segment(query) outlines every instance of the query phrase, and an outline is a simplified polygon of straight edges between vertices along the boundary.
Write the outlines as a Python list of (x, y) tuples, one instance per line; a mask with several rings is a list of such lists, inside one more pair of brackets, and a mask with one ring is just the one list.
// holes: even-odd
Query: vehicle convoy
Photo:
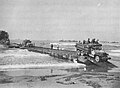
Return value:
[(54, 49), (52, 45), (52, 48), (47, 48), (45, 47), (35, 46), (34, 42), (33, 44), (32, 41), (25, 39), (27, 40), (24, 40), (20, 46), (21, 49), (28, 49), (29, 51), (38, 52), (44, 54), (48, 54), (53, 57), (55, 57), (61, 59), (69, 60), (74, 62), (81, 63), (88, 65), (92, 65), (90, 64), (94, 65), (92, 64), (99, 65), (100, 67), (101, 63), (98, 62), (106, 62), (110, 59), (112, 59), (108, 56), (110, 55), (108, 54), (104, 51), (102, 49), (102, 44), (98, 43), (98, 40), (97, 42), (93, 41), (94, 42), (88, 42), (84, 41), (83, 43), (79, 42), (75, 44), (76, 48), (77, 51), (64, 50), (58, 49)]
[(79, 56), (83, 56), (90, 60), (90, 61), (95, 63), (109, 61), (107, 60), (111, 59), (109, 56), (109, 54), (102, 50), (102, 44), (98, 43), (98, 40), (97, 42), (93, 41), (95, 42), (86, 42), (80, 43), (82, 42), (76, 43), (76, 45), (75, 46), (78, 54)]

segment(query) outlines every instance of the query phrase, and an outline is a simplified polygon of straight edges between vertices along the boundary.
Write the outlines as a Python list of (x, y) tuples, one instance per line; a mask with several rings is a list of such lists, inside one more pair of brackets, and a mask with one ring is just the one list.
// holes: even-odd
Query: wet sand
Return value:
[[(72, 88), (78, 88), (80, 87), (85, 88), (83, 87), (88, 88), (92, 88), (88, 86), (86, 86), (86, 84), (81, 83), (77, 83), (73, 80), (74, 81), (67, 81), (66, 83), (65, 79), (64, 81), (65, 77), (69, 78), (66, 76), (70, 76), (67, 74), (73, 74), (70, 72), (66, 70), (68, 69), (21, 69), (17, 70), (13, 69), (15, 70), (3, 71), (1, 71), (0, 78), (0, 88), (69, 88), (67, 87)], [(82, 68), (81, 71), (83, 70)], [(72, 72), (75, 73), (77, 72)], [(62, 79), (64, 80), (61, 80)]]
[(119, 88), (120, 84), (120, 72), (112, 72), (112, 69), (109, 70), (107, 69), (97, 67), (97, 69), (93, 68), (85, 68), (87, 69), (76, 67), (66, 68), (60, 67), (62, 68), (57, 68), (53, 67), (55, 68), (39, 68), (35, 69), (35, 68), (30, 69), (26, 68), (22, 69), (9, 69), (1, 71), (0, 72), (0, 88)]

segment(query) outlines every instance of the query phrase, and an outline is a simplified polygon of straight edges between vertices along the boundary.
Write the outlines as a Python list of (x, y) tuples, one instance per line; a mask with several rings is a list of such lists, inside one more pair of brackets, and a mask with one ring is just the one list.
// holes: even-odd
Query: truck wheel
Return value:
[(100, 61), (100, 57), (99, 56), (95, 56), (95, 61), (98, 62)]

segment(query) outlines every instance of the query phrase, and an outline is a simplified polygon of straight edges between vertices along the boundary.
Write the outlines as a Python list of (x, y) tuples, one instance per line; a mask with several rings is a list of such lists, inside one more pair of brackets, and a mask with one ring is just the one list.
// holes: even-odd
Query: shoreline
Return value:
[[(69, 88), (67, 87), (72, 88), (119, 88), (120, 82), (120, 72), (86, 72), (82, 70), (76, 68), (72, 69), (68, 68), (68, 69), (35, 69), (24, 69), (16, 70), (6, 71), (2, 71), (0, 75), (0, 87), (5, 88), (10, 88), (10, 86), (13, 88), (29, 88), (29, 87), (25, 85), (29, 85), (28, 84), (32, 86), (32, 88), (36, 88), (40, 87), (45, 88)], [(8, 85), (10, 85), (9, 86), (5, 86)]]

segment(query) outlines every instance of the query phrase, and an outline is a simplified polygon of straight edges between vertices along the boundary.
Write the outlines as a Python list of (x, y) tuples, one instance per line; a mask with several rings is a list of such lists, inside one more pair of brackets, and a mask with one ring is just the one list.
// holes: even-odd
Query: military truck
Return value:
[(76, 46), (76, 50), (79, 56), (83, 55), (83, 56), (87, 57), (87, 59), (91, 61), (96, 63), (101, 62), (108, 61), (106, 60), (112, 59), (108, 56), (110, 55), (104, 51), (103, 52), (102, 45), (103, 44), (97, 43), (84, 43), (86, 44), (80, 43), (76, 43), (75, 48)]
[(23, 39), (22, 46), (23, 47), (34, 47), (36, 45), (34, 44), (33, 44), (31, 40), (29, 40), (25, 39), (24, 41)]

